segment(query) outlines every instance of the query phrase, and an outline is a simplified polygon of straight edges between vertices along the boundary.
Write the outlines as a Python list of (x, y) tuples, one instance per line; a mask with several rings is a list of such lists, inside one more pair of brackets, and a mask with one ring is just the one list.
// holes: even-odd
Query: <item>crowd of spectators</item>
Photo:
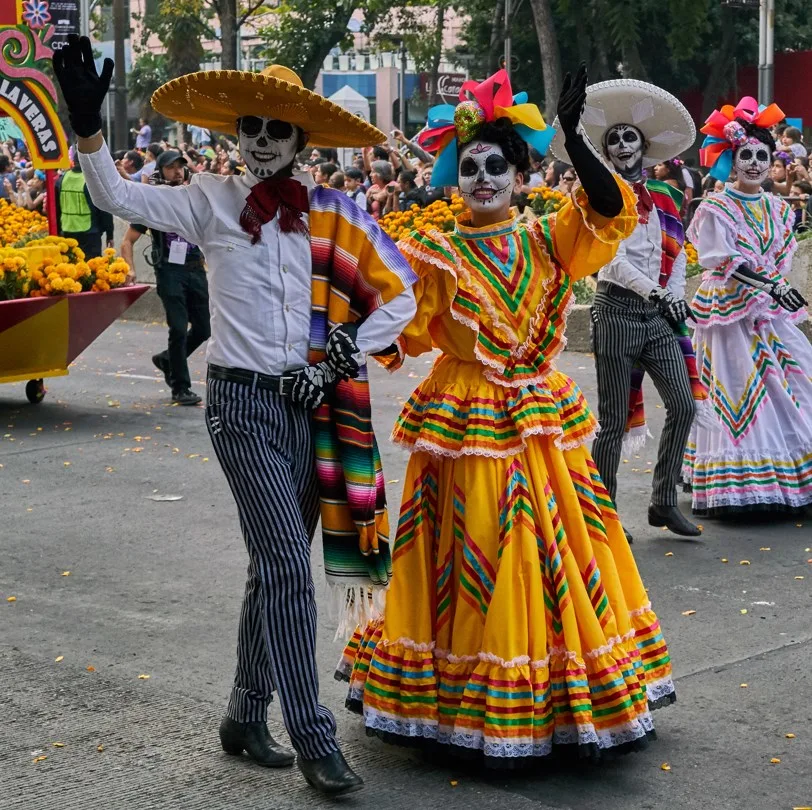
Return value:
[[(433, 157), (398, 130), (393, 130), (388, 144), (365, 148), (348, 157), (347, 152), (321, 148), (308, 148), (298, 156), (298, 169), (311, 172), (315, 183), (339, 189), (376, 219), (417, 205), (422, 208), (440, 199), (449, 200), (455, 189), (432, 187), (431, 180)], [(131, 130), (133, 149), (114, 153), (119, 172), (130, 181), (148, 183), (154, 179), (158, 157), (167, 149), (179, 150), (186, 160), (190, 174), (204, 172), (231, 175), (245, 171), (235, 140), (216, 135), (201, 127), (188, 127), (186, 142), (174, 145), (165, 140), (153, 140), (153, 129), (145, 119), (139, 119), (138, 127)], [(785, 197), (792, 207), (797, 231), (812, 230), (812, 187), (809, 170), (809, 157), (799, 129), (780, 123), (772, 130), (778, 146), (769, 178), (764, 184), (765, 190)], [(46, 192), (45, 173), (31, 168), (23, 143), (11, 140), (0, 145), (0, 196), (25, 208), (43, 210)], [(684, 161), (679, 158), (659, 164), (646, 171), (648, 175), (675, 186), (684, 192), (683, 216), (688, 222), (702, 197), (722, 189), (725, 185), (697, 169), (695, 162), (686, 157)], [(531, 169), (515, 202), (521, 208), (535, 188), (547, 187), (568, 195), (577, 185), (578, 180), (573, 167), (550, 156), (545, 158), (531, 148)]]

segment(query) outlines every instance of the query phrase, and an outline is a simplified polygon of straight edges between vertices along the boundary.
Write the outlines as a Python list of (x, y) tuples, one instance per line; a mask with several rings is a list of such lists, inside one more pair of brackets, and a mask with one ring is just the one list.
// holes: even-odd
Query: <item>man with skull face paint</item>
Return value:
[[(651, 526), (663, 526), (680, 535), (695, 536), (702, 532), (682, 515), (677, 506), (677, 484), (683, 451), (697, 409), (689, 372), (695, 370), (685, 321), (692, 314), (684, 298), (686, 258), (683, 249), (684, 234), (680, 216), (681, 193), (670, 185), (645, 178), (644, 168), (672, 158), (694, 143), (695, 129), (689, 113), (675, 97), (652, 85), (634, 80), (613, 80), (588, 87), (583, 126), (592, 141), (602, 144), (603, 152), (619, 175), (632, 185), (638, 197), (638, 224), (631, 236), (622, 243), (614, 259), (601, 270), (591, 313), (598, 391), (600, 431), (593, 445), (593, 456), (612, 500), (616, 501), (618, 468), (626, 434), (630, 442), (645, 442), (646, 430), (642, 414), (642, 375), (649, 373), (666, 407), (667, 414), (654, 471), (648, 521)], [(564, 160), (564, 148), (554, 142), (553, 147)]]
[(506, 72), (463, 85), (459, 105), (432, 108), (420, 146), (437, 153), (432, 184), (458, 185), (468, 205), (449, 233), (427, 226), (398, 242), (417, 274), (417, 314), (398, 340), (389, 367), (438, 347), (442, 352), (399, 415), (392, 438), (410, 453), (395, 547), (394, 574), (383, 617), (358, 628), (337, 673), (350, 681), (348, 707), (363, 714), (367, 730), (391, 741), (478, 758), (489, 768), (535, 765), (561, 746), (590, 757), (640, 748), (653, 730), (650, 710), (674, 701), (668, 651), (614, 509), (586, 447), (598, 426), (576, 384), (553, 366), (562, 347), (573, 282), (606, 264), (637, 223), (634, 194), (592, 152), (577, 129), (586, 90), (585, 68), (573, 78), (566, 76), (558, 108), (562, 136), (582, 184), (556, 213), (529, 224), (519, 222), (509, 205), (529, 169), (528, 143), (544, 153), (552, 133), (523, 92), (514, 96)]
[(272, 65), (260, 74), (237, 71), (208, 71), (174, 79), (155, 93), (152, 104), (167, 117), (219, 131), (238, 131), (240, 149), (248, 170), (244, 176), (195, 175), (189, 186), (151, 186), (121, 181), (102, 137), (100, 112), (113, 70), (111, 59), (97, 75), (89, 39), (73, 37), (54, 57), (54, 69), (66, 101), (91, 195), (102, 209), (159, 230), (175, 232), (203, 250), (208, 266), (211, 314), (206, 422), (217, 455), (236, 499), (250, 564), (239, 629), (237, 673), (220, 734), (223, 749), (269, 767), (292, 765), (295, 756), (272, 739), (266, 724), (267, 706), (277, 690), (284, 720), (306, 781), (319, 791), (336, 796), (360, 790), (364, 782), (349, 767), (338, 750), (334, 717), (319, 701), (315, 657), (316, 611), (309, 552), (322, 500), (326, 571), (339, 599), (359, 615), (367, 615), (391, 573), (382, 469), (370, 422), (364, 355), (389, 346), (414, 313), (413, 272), (390, 240), (349, 198), (333, 189), (314, 188), (309, 176), (293, 174), (293, 159), (310, 137), (318, 146), (352, 146), (386, 140), (382, 132), (311, 91), (287, 68)]
[(692, 305), (698, 322), (693, 339), (720, 428), (713, 432), (696, 425), (686, 450), (683, 477), (691, 486), (694, 513), (714, 517), (766, 512), (798, 514), (812, 503), (812, 347), (796, 325), (807, 318), (805, 298), (785, 280), (796, 247), (790, 206), (779, 197), (762, 192), (761, 185), (769, 173), (775, 145), (768, 128), (783, 118), (783, 112), (774, 104), (764, 109), (751, 97), (712, 113), (702, 130), (707, 136), (700, 154), (704, 165), (711, 167), (711, 175), (724, 182), (733, 170), (736, 178), (723, 192), (711, 195), (700, 205), (689, 231), (705, 273)]

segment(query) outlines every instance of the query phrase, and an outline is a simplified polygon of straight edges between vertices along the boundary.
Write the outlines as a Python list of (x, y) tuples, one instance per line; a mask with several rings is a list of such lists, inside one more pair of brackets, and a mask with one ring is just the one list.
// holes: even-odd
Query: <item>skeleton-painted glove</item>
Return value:
[(783, 308), (790, 312), (795, 312), (808, 305), (808, 303), (800, 292), (785, 281), (781, 281), (773, 284), (769, 291), (770, 296)]
[(306, 409), (315, 410), (320, 407), (332, 392), (338, 380), (338, 376), (328, 363), (324, 361), (317, 364), (300, 369), (293, 373), (294, 380), (290, 397), (291, 401), (301, 405)]
[(558, 123), (565, 137), (566, 149), (592, 209), (599, 215), (610, 219), (619, 215), (623, 209), (623, 199), (622, 194), (611, 172), (587, 144), (578, 128), (587, 95), (587, 83), (588, 79), (586, 65), (582, 62), (573, 80), (569, 73), (565, 76), (557, 107)]
[(89, 38), (70, 34), (67, 43), (62, 49), (54, 52), (53, 59), (54, 72), (63, 94), (68, 109), (71, 126), (79, 137), (91, 137), (102, 130), (101, 110), (104, 99), (108, 91), (114, 68), (113, 60), (106, 58), (100, 76), (97, 71)]
[(354, 355), (359, 353), (357, 338), (358, 326), (353, 323), (342, 323), (333, 327), (328, 336), (326, 346), (327, 361), (339, 376), (343, 378), (356, 378), (359, 373), (359, 365)]
[(693, 318), (693, 314), (687, 302), (683, 299), (679, 298), (675, 298), (671, 292), (661, 287), (657, 287), (649, 294), (649, 301), (655, 305), (661, 314), (671, 323), (675, 325), (681, 324), (689, 318)]

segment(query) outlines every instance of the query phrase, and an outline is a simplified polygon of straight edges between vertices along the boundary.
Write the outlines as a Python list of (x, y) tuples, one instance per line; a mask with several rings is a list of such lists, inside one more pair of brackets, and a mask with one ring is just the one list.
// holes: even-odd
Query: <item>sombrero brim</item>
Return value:
[[(591, 142), (596, 152), (604, 158), (602, 145), (605, 132), (615, 124), (631, 124), (638, 128), (649, 143), (643, 161), (644, 167), (650, 167), (660, 162), (672, 159), (692, 146), (696, 137), (696, 128), (688, 111), (678, 99), (663, 89), (645, 82), (629, 79), (618, 79), (599, 83), (588, 87), (585, 107), (581, 119), (581, 128)], [(558, 159), (571, 163), (560, 128), (551, 145), (551, 150)]]
[(276, 118), (301, 127), (308, 135), (308, 145), (334, 148), (367, 146), (385, 142), (386, 135), (371, 124), (318, 94), (285, 80), (252, 72), (227, 70), (223, 71), (202, 71), (182, 76), (163, 85), (152, 95), (151, 104), (155, 110), (169, 119), (226, 133), (236, 134), (236, 120), (244, 114)]

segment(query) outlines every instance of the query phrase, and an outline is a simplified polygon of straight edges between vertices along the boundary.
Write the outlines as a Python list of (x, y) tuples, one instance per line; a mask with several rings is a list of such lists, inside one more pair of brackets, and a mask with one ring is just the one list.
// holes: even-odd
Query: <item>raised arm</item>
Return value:
[(106, 58), (101, 74), (97, 72), (89, 39), (70, 34), (67, 46), (53, 54), (54, 71), (67, 105), (71, 124), (78, 137), (79, 158), (93, 202), (101, 209), (132, 222), (139, 222), (157, 229), (174, 231), (195, 244), (201, 243), (210, 209), (200, 189), (185, 187), (151, 186), (125, 181), (120, 177), (101, 133), (101, 107), (108, 90), (113, 70), (113, 61)]

